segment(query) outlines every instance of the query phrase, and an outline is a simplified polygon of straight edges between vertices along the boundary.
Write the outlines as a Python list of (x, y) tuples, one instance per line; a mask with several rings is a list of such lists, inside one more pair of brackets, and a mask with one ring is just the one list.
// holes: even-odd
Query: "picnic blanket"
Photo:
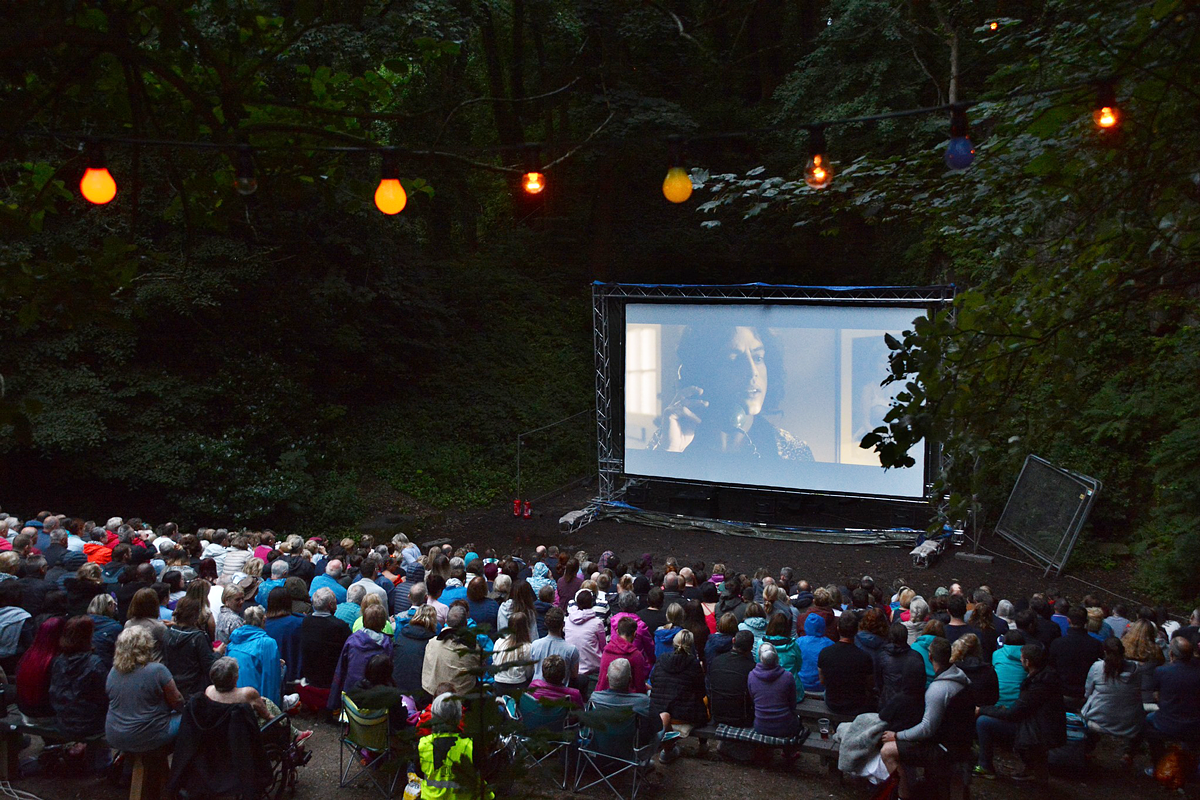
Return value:
[(802, 727), (796, 736), (788, 738), (775, 737), (762, 735), (750, 728), (742, 728), (719, 723), (716, 730), (716, 738), (738, 741), (743, 741), (772, 746), (796, 746), (802, 744), (809, 734), (808, 729)]

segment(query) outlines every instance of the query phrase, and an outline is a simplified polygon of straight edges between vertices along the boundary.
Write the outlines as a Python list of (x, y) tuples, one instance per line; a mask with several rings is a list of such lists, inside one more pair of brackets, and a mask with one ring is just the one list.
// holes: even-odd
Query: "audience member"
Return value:
[(165, 633), (163, 644), (163, 663), (168, 667), (179, 691), (186, 698), (203, 691), (209, 684), (209, 673), (214, 660), (224, 654), (225, 646), (218, 642), (216, 651), (206, 631), (200, 629), (200, 603), (196, 600), (186, 596), (178, 602), (175, 610), (173, 624)]
[(600, 666), (600, 676), (596, 689), (601, 692), (607, 688), (608, 667), (615, 659), (623, 659), (629, 661), (631, 673), (630, 691), (643, 694), (647, 691), (645, 682), (649, 672), (649, 666), (641, 650), (635, 643), (635, 639), (639, 625), (643, 624), (636, 616), (630, 613), (623, 616), (618, 622), (615, 635), (604, 648)]
[(874, 676), (874, 664), (871, 656), (854, 644), (854, 638), (857, 631), (857, 623), (852, 613), (843, 613), (838, 619), (839, 640), (831, 646), (821, 650), (818, 656), (819, 681), (825, 688), (825, 702), (834, 713), (854, 715), (876, 710), (872, 695)]
[[(970, 759), (974, 708), (968, 688), (970, 682), (960, 669), (950, 663), (951, 645), (945, 638), (939, 638), (930, 644), (929, 653), (936, 675), (925, 691), (923, 703), (924, 711), (918, 724), (898, 731), (888, 730), (883, 733), (881, 755), (888, 772), (898, 776), (898, 795), (903, 798), (912, 797), (909, 772), (912, 768), (935, 767), (943, 764), (964, 762)], [(951, 779), (961, 783), (961, 778)]]
[(795, 683), (790, 674), (780, 666), (777, 652), (770, 644), (764, 644), (760, 647), (758, 662), (747, 678), (748, 691), (754, 706), (754, 730), (761, 735), (783, 738), (791, 738), (799, 733), (800, 721), (796, 714), (797, 693)]
[(1100, 642), (1088, 635), (1085, 627), (1087, 622), (1087, 611), (1083, 606), (1075, 605), (1067, 609), (1067, 628), (1062, 636), (1053, 640), (1049, 647), (1050, 662), (1057, 672), (1062, 683), (1064, 695), (1072, 699), (1074, 708), (1078, 709), (1082, 704), (1085, 693), (1085, 682), (1091, 666), (1103, 657), (1103, 648)]
[(408, 624), (398, 628), (393, 641), (393, 683), (404, 694), (414, 697), (418, 706), (425, 706), (433, 697), (422, 688), (422, 672), (428, 643), (436, 636), (437, 628), (436, 613), (431, 606), (420, 606), (415, 612)]
[(110, 747), (126, 753), (139, 753), (155, 750), (172, 742), (178, 733), (185, 699), (179, 691), (168, 669), (156, 657), (157, 643), (147, 627), (135, 626), (124, 630), (117, 640), (112, 669), (106, 678), (106, 692), (109, 701), (105, 729), (105, 740)]
[(237, 661), (239, 669), (238, 687), (253, 687), (265, 698), (278, 705), (283, 704), (282, 689), (283, 668), (277, 643), (264, 631), (265, 613), (261, 606), (252, 606), (244, 610), (244, 625), (235, 629), (231, 634), (226, 653)]
[(1061, 679), (1049, 662), (1048, 650), (1039, 640), (1022, 647), (1022, 663), (1028, 674), (1021, 687), (1018, 699), (1009, 707), (995, 705), (979, 708), (976, 728), (979, 744), (979, 760), (976, 772), (986, 776), (995, 774), (993, 756), (995, 743), (1012, 743), (1023, 764), (1023, 768), (1011, 776), (1016, 781), (1045, 781), (1048, 776), (1047, 751), (1066, 743), (1065, 708), (1063, 704)]

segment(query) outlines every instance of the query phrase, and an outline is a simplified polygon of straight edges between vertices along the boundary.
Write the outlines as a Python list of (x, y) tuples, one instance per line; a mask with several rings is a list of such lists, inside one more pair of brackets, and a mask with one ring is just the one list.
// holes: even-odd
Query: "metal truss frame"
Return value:
[[(905, 286), (829, 287), (774, 285), (759, 283), (732, 285), (686, 285), (597, 283), (592, 288), (595, 389), (598, 461), (598, 502), (606, 503), (619, 499), (624, 493), (627, 484), (623, 482), (624, 446), (619, 434), (623, 432), (623, 420), (614, 420), (613, 409), (614, 366), (620, 366), (614, 359), (617, 332), (623, 331), (624, 307), (630, 301), (647, 302), (733, 302), (814, 305), (880, 305), (926, 307), (948, 304), (953, 298), (956, 288), (952, 285), (917, 287)], [(815, 494), (811, 491), (795, 492), (776, 489), (764, 490), (778, 493)]]

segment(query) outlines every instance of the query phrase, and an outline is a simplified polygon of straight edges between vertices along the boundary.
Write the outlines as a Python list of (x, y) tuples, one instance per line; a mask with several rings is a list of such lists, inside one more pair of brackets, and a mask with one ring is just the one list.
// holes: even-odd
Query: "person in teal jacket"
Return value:
[(790, 635), (793, 628), (792, 621), (788, 615), (782, 612), (776, 612), (768, 622), (763, 642), (772, 645), (776, 649), (779, 659), (779, 666), (792, 674), (796, 686), (797, 696), (802, 698), (804, 693), (803, 680), (801, 676), (801, 670), (803, 662), (803, 656), (795, 638)]
[(826, 688), (820, 681), (818, 663), (818, 657), (821, 650), (834, 644), (825, 633), (826, 626), (824, 618), (815, 613), (808, 613), (804, 620), (805, 635), (799, 638), (797, 642), (801, 655), (800, 677), (804, 691), (811, 694), (823, 694)]
[(1019, 695), (1022, 682), (1027, 678), (1027, 672), (1021, 662), (1021, 650), (1025, 642), (1024, 633), (1014, 629), (1004, 636), (1004, 645), (993, 653), (992, 661), (999, 681), (999, 699), (995, 705), (1010, 707), (1015, 703)]
[(759, 650), (766, 632), (766, 623), (765, 612), (760, 604), (752, 602), (746, 606), (746, 614), (743, 620), (738, 626), (738, 630), (748, 630), (754, 635), (754, 648), (752, 652), (756, 663), (759, 659)]
[(933, 682), (936, 672), (930, 659), (929, 648), (934, 638), (946, 638), (944, 624), (938, 620), (931, 619), (927, 624), (922, 635), (911, 645), (913, 650), (917, 652), (924, 661), (926, 673), (926, 689)]
[(282, 704), (282, 669), (278, 644), (264, 629), (264, 614), (261, 606), (251, 606), (244, 611), (245, 624), (231, 632), (226, 654), (238, 661), (239, 673), (237, 686), (255, 688), (262, 696), (278, 705)]

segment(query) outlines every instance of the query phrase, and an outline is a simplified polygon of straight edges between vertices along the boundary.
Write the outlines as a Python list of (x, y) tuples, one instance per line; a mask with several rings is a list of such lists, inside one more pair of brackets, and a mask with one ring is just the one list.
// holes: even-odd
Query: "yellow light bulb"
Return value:
[(1096, 125), (1100, 128), (1106, 130), (1115, 127), (1119, 121), (1119, 113), (1115, 107), (1109, 106), (1103, 106), (1093, 112), (1093, 118)]
[(994, 31), (998, 29), (999, 26), (997, 21), (992, 21), (989, 26), (990, 30)]
[(406, 207), (407, 196), (399, 180), (391, 177), (391, 179), (382, 179), (374, 195), (374, 201), (377, 208), (384, 214), (393, 215), (400, 213)]
[(692, 194), (693, 190), (691, 179), (687, 172), (680, 167), (672, 167), (668, 171), (662, 186), (663, 193), (667, 200), (673, 203), (678, 204), (686, 202)]
[(80, 191), (84, 198), (94, 204), (101, 205), (109, 203), (115, 196), (117, 189), (115, 181), (107, 169), (103, 167), (95, 168), (87, 168), (80, 182)]
[(545, 187), (545, 182), (544, 175), (539, 172), (529, 172), (524, 175), (522, 180), (524, 191), (529, 194), (537, 194), (543, 191)]

